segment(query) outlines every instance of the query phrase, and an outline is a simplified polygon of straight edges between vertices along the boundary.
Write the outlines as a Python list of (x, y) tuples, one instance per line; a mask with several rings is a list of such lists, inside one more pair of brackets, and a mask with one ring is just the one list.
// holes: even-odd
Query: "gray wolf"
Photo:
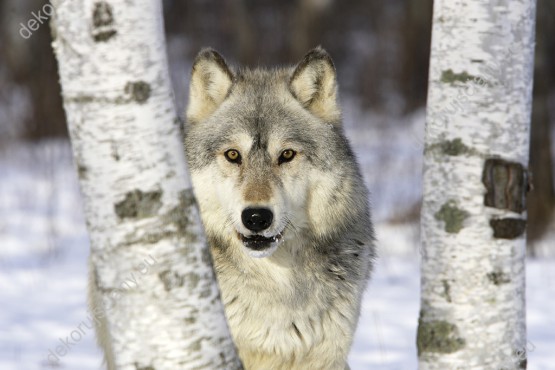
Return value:
[(207, 48), (198, 54), (192, 70), (185, 139), (185, 145), (191, 177), (211, 251), (229, 326), (245, 369), (348, 369), (347, 358), (360, 311), (361, 297), (369, 279), (374, 254), (373, 233), (367, 195), (355, 157), (343, 132), (337, 96), (336, 72), (332, 60), (326, 51), (319, 47), (312, 50), (294, 68), (260, 69), (232, 69), (216, 51)]

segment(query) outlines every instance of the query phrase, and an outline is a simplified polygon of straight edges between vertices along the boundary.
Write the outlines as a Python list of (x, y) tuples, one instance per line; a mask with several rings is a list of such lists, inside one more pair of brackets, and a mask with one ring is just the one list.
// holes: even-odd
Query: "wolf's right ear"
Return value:
[(337, 94), (336, 71), (332, 60), (328, 53), (321, 47), (316, 47), (307, 53), (302, 60), (296, 67), (290, 79), (289, 86), (290, 90), (297, 100), (308, 110), (316, 116), (328, 122), (340, 122), (340, 111), (337, 101)]
[(231, 87), (234, 76), (221, 55), (212, 49), (202, 49), (195, 59), (191, 76), (189, 101), (186, 113), (188, 122), (199, 122), (209, 117), (225, 99)]

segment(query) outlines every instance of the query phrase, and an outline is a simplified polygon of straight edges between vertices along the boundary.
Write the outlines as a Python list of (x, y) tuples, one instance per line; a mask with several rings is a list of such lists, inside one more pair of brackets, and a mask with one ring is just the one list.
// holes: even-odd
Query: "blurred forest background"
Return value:
[[(403, 134), (405, 117), (424, 110), (426, 100), (431, 30), (432, 0), (351, 1), (323, 0), (239, 0), (235, 1), (195, 0), (188, 1), (164, 0), (165, 22), (172, 78), (174, 82), (177, 107), (182, 110), (185, 102), (187, 81), (192, 59), (202, 46), (211, 46), (221, 52), (231, 63), (251, 66), (260, 65), (293, 64), (313, 46), (322, 45), (331, 53), (338, 69), (341, 96), (359, 111), (370, 112), (381, 120), (364, 120), (356, 125), (384, 125)], [(21, 22), (25, 23), (47, 3), (43, 1), (1, 0), (0, 12), (0, 155), (8, 159), (17, 145), (31, 145), (54, 139), (65, 139), (67, 134), (58, 81), (57, 67), (50, 45), (50, 31), (46, 22), (27, 39), (20, 35)], [(555, 120), (555, 3), (551, 0), (538, 0), (537, 36), (531, 152), (531, 166), (534, 188), (529, 197), (529, 239), (537, 239), (552, 225), (555, 205), (552, 142)], [(418, 202), (406, 206), (399, 217), (416, 219), (418, 215)]]
[[(419, 303), (419, 219), (425, 114), (433, 0), (346, 1), (332, 0), (163, 0), (168, 56), (177, 109), (182, 113), (187, 100), (190, 71), (193, 59), (201, 47), (210, 46), (221, 52), (232, 65), (255, 65), (296, 64), (309, 49), (320, 44), (330, 52), (337, 67), (345, 130), (357, 155), (366, 184), (369, 188), (380, 258), (363, 304), (361, 319), (349, 360), (352, 370), (374, 368), (388, 370), (417, 368), (415, 343)], [(87, 264), (89, 245), (76, 174), (69, 143), (48, 22), (36, 20), (51, 5), (45, 0), (0, 0), (0, 303), (0, 369), (38, 369), (53, 368), (46, 356), (86, 318)], [(526, 263), (527, 327), (530, 346), (528, 369), (545, 370), (554, 368), (555, 320), (553, 313), (555, 290), (555, 199), (553, 185), (555, 146), (555, 0), (538, 0), (537, 35), (531, 151), (534, 190), (528, 195), (530, 253)], [(60, 369), (98, 370), (102, 359), (91, 331), (61, 359)], [(499, 73), (510, 67), (510, 61), (485, 61)], [(28, 33), (21, 28), (35, 18), (37, 29)]]

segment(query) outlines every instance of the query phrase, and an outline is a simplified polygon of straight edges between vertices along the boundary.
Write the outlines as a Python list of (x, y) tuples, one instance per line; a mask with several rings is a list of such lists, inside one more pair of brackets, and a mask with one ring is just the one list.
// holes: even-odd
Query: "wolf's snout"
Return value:
[(259, 232), (269, 228), (273, 220), (273, 212), (266, 208), (246, 208), (242, 213), (241, 218), (243, 223), (245, 227), (251, 231), (255, 232)]

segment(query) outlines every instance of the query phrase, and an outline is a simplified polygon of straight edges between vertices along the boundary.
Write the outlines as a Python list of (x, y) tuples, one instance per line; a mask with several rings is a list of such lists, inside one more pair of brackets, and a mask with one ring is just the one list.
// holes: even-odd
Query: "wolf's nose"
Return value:
[(242, 213), (241, 218), (244, 225), (249, 230), (254, 232), (258, 232), (267, 229), (271, 225), (273, 218), (273, 213), (269, 209), (265, 208), (246, 208)]

